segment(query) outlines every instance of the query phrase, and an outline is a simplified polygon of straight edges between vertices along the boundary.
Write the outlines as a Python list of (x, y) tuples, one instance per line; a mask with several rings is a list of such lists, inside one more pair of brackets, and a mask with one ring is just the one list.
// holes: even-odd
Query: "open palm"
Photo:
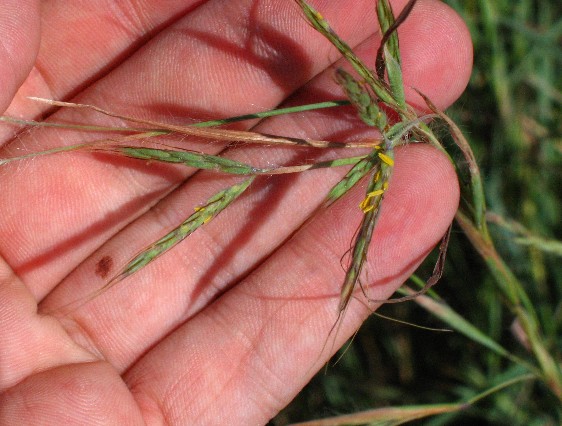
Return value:
[[(20, 162), (0, 169), (0, 421), (4, 424), (127, 424), (140, 423), (201, 424), (264, 424), (286, 405), (370, 312), (360, 303), (352, 302), (334, 344), (319, 356), (337, 312), (339, 291), (344, 275), (340, 262), (360, 221), (360, 187), (297, 231), (343, 172), (335, 169), (260, 179), (242, 198), (168, 254), (95, 299), (64, 316), (56, 309), (95, 291), (141, 249), (178, 224), (209, 196), (236, 180), (231, 177), (98, 154), (70, 153)], [(334, 48), (306, 24), (294, 2), (273, 0), (65, 1), (6, 0), (0, 13), (2, 105), (9, 115), (33, 118), (52, 113), (24, 98), (30, 95), (89, 103), (123, 114), (176, 123), (194, 119), (225, 117), (268, 109), (283, 104), (301, 104), (342, 96), (333, 79)], [(444, 233), (456, 210), (459, 186), (449, 161), (428, 146), (411, 146), (397, 150), (396, 168), (375, 234), (365, 281), (371, 298), (386, 298), (406, 279)], [(466, 87), (471, 64), (471, 45), (465, 26), (453, 12), (437, 0), (420, 1), (400, 31), (406, 86), (420, 89), (442, 109), (452, 103)], [(347, 109), (270, 119), (256, 126), (258, 132), (341, 141), (369, 135)], [(372, 0), (345, 2), (323, 0), (314, 2), (342, 37), (372, 66), (379, 37)], [(4, 145), (0, 157), (85, 141), (100, 135), (37, 128), (12, 139), (7, 129), (0, 129)], [(229, 147), (228, 156), (253, 164), (277, 164), (310, 160), (317, 152), (256, 146)], [(57, 111), (52, 119), (117, 123), (83, 111)], [(185, 148), (217, 153), (225, 148), (221, 143), (183, 140)], [(423, 105), (413, 90), (407, 90), (412, 105)], [(396, 0), (393, 7), (399, 11), (405, 2)]]

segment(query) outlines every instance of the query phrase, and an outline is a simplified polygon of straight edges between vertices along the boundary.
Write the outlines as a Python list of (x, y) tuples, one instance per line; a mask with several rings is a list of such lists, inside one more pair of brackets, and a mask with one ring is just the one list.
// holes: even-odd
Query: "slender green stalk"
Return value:
[[(262, 119), (271, 117), (308, 111), (329, 108), (345, 106), (351, 103), (347, 100), (337, 100), (312, 104), (302, 105), (247, 114), (216, 120), (212, 120), (187, 124), (190, 126), (202, 128), (209, 127), (215, 127), (231, 123), (255, 119)], [(83, 125), (71, 123), (61, 123), (45, 121), (26, 120), (8, 116), (0, 116), (0, 121), (21, 126), (42, 127), (47, 127), (90, 132), (142, 132), (147, 129), (131, 127)], [(31, 97), (30, 99), (51, 104), (55, 102), (44, 98)], [(169, 131), (161, 130), (155, 130), (153, 136), (170, 133)]]
[[(436, 298), (423, 295), (419, 295), (413, 299), (416, 303), (441, 320), (449, 327), (461, 333), (467, 337), (503, 357), (522, 366), (537, 377), (541, 377), (541, 371), (533, 365), (514, 355), (476, 327), (456, 312), (442, 300), (436, 300)], [(411, 296), (419, 293), (406, 287), (402, 287), (398, 292)], [(425, 282), (413, 275), (410, 279), (415, 280), (419, 286), (425, 286)]]
[(346, 100), (339, 100), (335, 101), (330, 101), (304, 105), (282, 108), (266, 111), (247, 114), (232, 117), (219, 120), (213, 120), (195, 123), (191, 126), (200, 127), (214, 127), (235, 122), (244, 121), (252, 119), (262, 119), (270, 117), (295, 113), (301, 113), (307, 111), (329, 108), (345, 106), (350, 104), (350, 101)]
[(469, 169), (471, 185), (472, 204), (471, 208), (473, 215), (475, 224), (485, 238), (490, 239), (487, 228), (485, 219), (486, 209), (485, 198), (481, 175), (476, 159), (468, 142), (456, 124), (443, 112), (437, 109), (428, 97), (418, 91), (425, 101), (429, 108), (447, 124), (453, 138), (463, 154)]
[(529, 230), (521, 224), (513, 220), (508, 220), (497, 214), (496, 214), (487, 211), (486, 218), (488, 222), (498, 225), (516, 235), (520, 235), (520, 237), (514, 238), (514, 242), (518, 244), (534, 247), (546, 253), (552, 254), (559, 257), (562, 257), (562, 242), (556, 240), (543, 237), (536, 234)]
[(473, 245), (484, 259), (496, 281), (510, 302), (510, 307), (518, 319), (525, 333), (531, 348), (541, 368), (544, 380), (549, 386), (560, 401), (562, 401), (562, 372), (559, 365), (550, 353), (540, 331), (539, 321), (533, 305), (529, 299), (522, 286), (510, 269), (501, 258), (490, 240), (484, 237), (471, 221), (460, 210), (456, 216), (457, 221)]

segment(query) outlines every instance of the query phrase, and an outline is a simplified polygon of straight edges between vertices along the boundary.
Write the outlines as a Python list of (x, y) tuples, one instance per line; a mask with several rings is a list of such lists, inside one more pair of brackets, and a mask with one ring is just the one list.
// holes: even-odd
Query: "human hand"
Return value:
[[(332, 169), (287, 176), (261, 178), (243, 197), (169, 253), (99, 297), (61, 317), (55, 310), (100, 288), (130, 257), (186, 218), (198, 204), (233, 181), (231, 177), (94, 154), (68, 153), (31, 160), (0, 169), (2, 194), (0, 212), (0, 418), (2, 423), (87, 424), (92, 423), (263, 424), (285, 406), (332, 354), (322, 348), (335, 319), (344, 275), (340, 262), (360, 221), (360, 187), (319, 215), (289, 239), (343, 173)], [(29, 117), (39, 114), (38, 107), (24, 98), (30, 95), (88, 103), (126, 115), (182, 123), (181, 117), (217, 118), (270, 109), (282, 103), (300, 104), (342, 96), (333, 79), (334, 49), (306, 23), (293, 1), (175, 1), (117, 2), (56, 1), (42, 3), (5, 0), (0, 23), (5, 42), (0, 65), (7, 114)], [(395, 170), (369, 254), (366, 285), (372, 299), (386, 299), (403, 282), (444, 234), (455, 212), (459, 194), (454, 169), (442, 155), (426, 145), (397, 148)], [(462, 20), (439, 1), (422, 0), (399, 31), (406, 85), (417, 88), (444, 109), (464, 90), (471, 68), (471, 44)], [(339, 141), (369, 134), (350, 114), (340, 110), (269, 119), (254, 130), (261, 132)], [(357, 0), (342, 13), (337, 1), (314, 2), (339, 33), (373, 66), (378, 37), (373, 2)], [(21, 149), (35, 151), (80, 142), (99, 135), (35, 129), (7, 144), (0, 158)], [(228, 156), (248, 162), (280, 164), (313, 155), (310, 151), (254, 146), (231, 148)], [(336, 349), (357, 329), (369, 312), (359, 303), (351, 302), (332, 349)], [(55, 120), (100, 121), (84, 110), (57, 111)], [(219, 152), (223, 144), (186, 141), (184, 147)], [(412, 89), (407, 94), (413, 105), (424, 105)], [(406, 1), (393, 2), (398, 12)]]

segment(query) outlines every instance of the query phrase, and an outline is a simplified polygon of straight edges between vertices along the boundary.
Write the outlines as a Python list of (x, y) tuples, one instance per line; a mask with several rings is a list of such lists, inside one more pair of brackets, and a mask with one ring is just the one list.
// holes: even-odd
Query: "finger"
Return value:
[[(461, 18), (448, 7), (444, 5), (438, 5), (438, 0), (416, 2), (415, 9), (416, 13), (408, 17), (417, 37), (402, 37), (401, 33), (407, 31), (407, 26), (401, 26), (398, 30), (400, 37), (400, 52), (405, 52), (403, 68), (406, 95), (410, 104), (420, 110), (427, 111), (428, 109), (423, 100), (414, 89), (419, 90), (428, 97), (436, 100), (436, 106), (441, 109), (445, 109), (458, 99), (466, 87), (472, 70), (472, 44), (470, 40), (470, 33)], [(437, 55), (433, 61), (427, 59)]]
[[(363, 196), (359, 190), (321, 214), (239, 285), (232, 289), (154, 348), (125, 375), (125, 380), (142, 407), (159, 407), (159, 415), (166, 419), (179, 419), (177, 423), (190, 423), (196, 420), (209, 423), (231, 422), (263, 424), (285, 406), (327, 360), (334, 350), (343, 344), (370, 312), (355, 299), (351, 302), (332, 347), (331, 342), (323, 349), (331, 327), (337, 317), (339, 289), (345, 274), (339, 263), (341, 255), (349, 246), (349, 237), (353, 234), (362, 213), (357, 206)], [(455, 213), (459, 193), (455, 174), (448, 160), (441, 154), (426, 146), (411, 146), (396, 151), (396, 167), (369, 253), (366, 292), (375, 299), (386, 299), (415, 269), (426, 254), (445, 232)]]
[(100, 424), (144, 424), (140, 412), (128, 389), (109, 364), (100, 362), (70, 364), (38, 373), (23, 381), (0, 395), (0, 424), (13, 424), (16, 418), (19, 424), (65, 424), (69, 425)]
[[(201, 309), (212, 299), (251, 271), (285, 240), (298, 227), (323, 199), (332, 184), (336, 183), (342, 172), (335, 170), (325, 170), (287, 177), (275, 177), (263, 179), (248, 196), (231, 206), (214, 221), (199, 230), (171, 252), (101, 297), (72, 314), (68, 329), (82, 340), (89, 340), (92, 350), (99, 351), (116, 365), (124, 369), (145, 350), (174, 328)], [(157, 239), (191, 213), (194, 206), (228, 185), (231, 180), (214, 176), (199, 174), (152, 211), (112, 240), (80, 267), (43, 306), (47, 310), (61, 306), (91, 292), (93, 283), (98, 288), (144, 246)], [(345, 133), (349, 135), (356, 122), (318, 115), (312, 123), (302, 119), (285, 118), (265, 123), (259, 130), (283, 129), (291, 134), (311, 133), (311, 129), (317, 129), (319, 137)], [(232, 153), (234, 158), (253, 164), (264, 159), (274, 163), (298, 160), (297, 155), (312, 156), (310, 152), (298, 154), (291, 150), (279, 150), (244, 147)], [(325, 93), (333, 89), (332, 76), (329, 72), (307, 87), (313, 92)], [(444, 37), (443, 54), (432, 56), (447, 66), (448, 38)], [(467, 65), (471, 62), (466, 58), (461, 58)], [(456, 43), (469, 43), (467, 38)], [(139, 245), (131, 246), (130, 241), (136, 241)], [(348, 245), (351, 240), (353, 232), (348, 235)], [(154, 300), (162, 300), (161, 304), (155, 305)], [(429, 230), (435, 225), (427, 224)], [(410, 36), (415, 37), (414, 29)]]
[[(180, 0), (168, 1), (165, 8), (159, 1), (123, 1), (107, 0), (95, 2), (70, 2), (62, 0), (41, 3), (41, 47), (30, 75), (27, 76), (32, 63), (26, 69), (27, 78), (13, 100), (7, 113), (17, 117), (35, 117), (49, 108), (46, 104), (34, 104), (29, 102), (26, 96), (38, 96), (53, 99), (64, 99), (76, 93), (111, 71), (146, 42), (169, 24), (186, 14), (202, 2), (195, 0)], [(26, 2), (24, 9), (21, 2), (15, 2), (18, 14), (12, 14), (9, 7), (4, 9), (11, 17), (22, 16), (28, 19), (35, 15), (35, 25), (23, 24), (16, 30), (28, 38), (39, 31), (38, 4), (33, 15), (25, 10), (38, 2)], [(0, 133), (6, 137), (10, 135), (4, 127)], [(33, 43), (21, 44), (26, 48), (32, 48)], [(19, 49), (17, 58), (24, 57)]]
[(34, 63), (39, 45), (39, 1), (22, 2), (17, 0), (7, 0), (2, 3), (0, 15), (0, 85), (2, 89), (0, 97), (0, 110), (4, 111), (21, 84), (25, 79)]
[(0, 258), (0, 318), (0, 345), (2, 352), (0, 359), (0, 392), (20, 382), (26, 377), (61, 365), (92, 361), (94, 357), (74, 342), (54, 318), (38, 315), (36, 301), (33, 296), (25, 286), (16, 276), (6, 263)]
[[(232, 3), (225, 16), (224, 2), (208, 2), (158, 36), (111, 74), (81, 94), (78, 100), (136, 116), (158, 118), (179, 115), (187, 110), (195, 116), (225, 116), (273, 107), (326, 66), (333, 51), (323, 39), (309, 36), (315, 32), (308, 27), (294, 4), (282, 2)], [(0, 181), (5, 191), (1, 200), (4, 224), (0, 231), (1, 249), (16, 272), (38, 298), (42, 297), (109, 237), (150, 207), (190, 173), (183, 168), (167, 168), (100, 156), (68, 153), (6, 166), (0, 173)], [(27, 149), (33, 151), (86, 141), (99, 136), (41, 129), (22, 136), (10, 146), (12, 155)], [(353, 44), (370, 34), (375, 27), (374, 22), (363, 30), (346, 21), (341, 29)], [(61, 112), (56, 118), (64, 121), (83, 120), (100, 123), (100, 117), (74, 110)], [(346, 17), (360, 19), (362, 2), (358, 2), (358, 9), (352, 9)], [(216, 152), (223, 148), (221, 144), (210, 144), (208, 151)], [(336, 16), (337, 2), (332, 2), (327, 11)], [(302, 23), (295, 31), (293, 21)], [(49, 217), (49, 227), (42, 226)]]

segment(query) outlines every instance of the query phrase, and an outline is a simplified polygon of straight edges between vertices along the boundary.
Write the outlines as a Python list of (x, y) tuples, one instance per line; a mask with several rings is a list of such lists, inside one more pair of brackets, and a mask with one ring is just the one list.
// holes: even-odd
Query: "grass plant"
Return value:
[[(295, 0), (310, 24), (335, 46), (354, 70), (354, 74), (338, 69), (335, 77), (347, 99), (180, 126), (127, 117), (92, 106), (34, 98), (58, 107), (90, 109), (128, 122), (131, 126), (113, 127), (26, 121), (4, 116), (0, 120), (22, 126), (58, 126), (82, 131), (109, 132), (110, 136), (88, 143), (0, 160), (0, 165), (40, 155), (52, 155), (72, 151), (99, 151), (141, 160), (168, 163), (242, 176), (238, 182), (206, 199), (180, 225), (142, 250), (82, 304), (148, 265), (217, 216), (249, 188), (256, 176), (305, 172), (311, 169), (346, 166), (350, 169), (326, 196), (324, 206), (330, 205), (360, 182), (367, 182), (365, 195), (360, 207), (364, 215), (352, 243), (335, 321), (344, 320), (346, 308), (358, 289), (367, 252), (394, 168), (394, 149), (403, 144), (428, 143), (447, 154), (457, 169), (463, 192), (452, 235), (449, 229), (432, 257), (391, 302), (415, 300), (408, 304), (388, 303), (381, 313), (399, 320), (393, 323), (376, 317), (360, 331), (337, 366), (316, 377), (300, 396), (273, 421), (274, 425), (324, 415), (323, 407), (348, 414), (307, 424), (398, 424), (423, 418), (433, 425), (477, 420), (491, 424), (558, 424), (562, 419), (562, 343), (559, 330), (562, 325), (560, 244), (555, 235), (560, 232), (559, 168), (562, 158), (560, 131), (560, 70), (562, 51), (556, 43), (562, 33), (562, 21), (553, 21), (560, 7), (554, 3), (527, 0), (520, 2), (448, 1), (465, 17), (473, 33), (477, 60), (470, 89), (458, 106), (446, 115), (422, 94), (432, 114), (419, 117), (405, 101), (397, 28), (405, 21), (417, 1), (413, 0), (396, 16), (387, 0), (378, 0), (377, 9), (383, 41), (376, 55), (376, 70), (370, 70), (318, 12), (303, 0)], [(238, 121), (351, 104), (365, 124), (379, 130), (380, 139), (346, 143), (312, 140), (219, 129), (220, 125)], [(340, 149), (343, 156), (332, 161), (263, 168), (207, 153), (189, 151), (160, 143), (158, 137), (171, 134), (223, 141)], [(430, 120), (443, 124), (449, 135), (435, 135)], [(441, 277), (447, 263), (449, 272), (438, 294), (432, 287)], [(365, 155), (346, 157), (347, 148), (369, 148)], [(454, 334), (422, 329), (425, 325), (453, 330)], [(470, 144), (459, 128), (470, 128)], [(404, 321), (421, 325), (417, 327), (405, 326)], [(377, 365), (393, 366), (382, 372)], [(450, 259), (444, 260), (450, 244)], [(418, 276), (430, 276), (426, 282)]]

